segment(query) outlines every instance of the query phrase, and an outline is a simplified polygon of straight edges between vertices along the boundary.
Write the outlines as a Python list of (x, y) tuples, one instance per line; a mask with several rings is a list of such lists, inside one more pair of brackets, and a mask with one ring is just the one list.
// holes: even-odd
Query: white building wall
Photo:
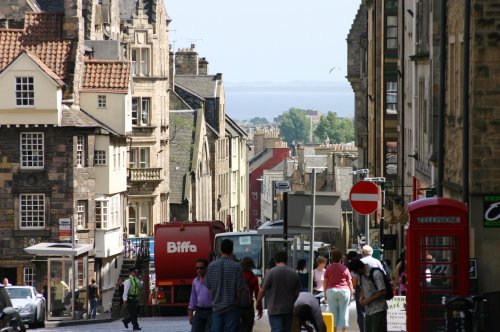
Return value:
[[(93, 116), (98, 120), (104, 123), (114, 130), (118, 133), (124, 135), (132, 130), (131, 114), (131, 94), (119, 94), (90, 92), (80, 94), (80, 104), (82, 109)], [(98, 108), (98, 96), (105, 95), (106, 97), (106, 108)]]
[[(62, 93), (61, 89), (56, 82), (38, 67), (27, 55), (23, 54), (13, 63), (0, 74), (0, 89), (1, 93), (0, 114), (0, 120), (2, 124), (46, 124), (59, 125), (60, 123), (62, 106)], [(16, 105), (16, 77), (34, 77), (34, 105), (29, 107)]]

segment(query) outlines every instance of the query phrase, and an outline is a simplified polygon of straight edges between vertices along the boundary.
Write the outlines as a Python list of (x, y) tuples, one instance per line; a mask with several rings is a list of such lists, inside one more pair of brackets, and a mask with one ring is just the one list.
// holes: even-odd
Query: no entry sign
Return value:
[(350, 195), (350, 202), (352, 207), (357, 213), (365, 215), (371, 214), (377, 210), (379, 201), (379, 196), (380, 190), (378, 185), (372, 182), (364, 181), (359, 181), (351, 188)]

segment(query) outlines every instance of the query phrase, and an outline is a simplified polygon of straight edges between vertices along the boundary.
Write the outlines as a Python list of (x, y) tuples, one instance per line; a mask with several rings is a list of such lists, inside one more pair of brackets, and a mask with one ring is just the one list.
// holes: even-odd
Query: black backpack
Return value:
[(393, 288), (388, 276), (382, 269), (378, 268), (371, 268), (369, 273), (369, 277), (370, 281), (374, 284), (375, 288), (377, 287), (375, 282), (374, 279), (373, 275), (376, 270), (380, 271), (383, 276), (386, 291), (385, 298), (386, 300), (390, 300), (394, 297), (394, 293)]

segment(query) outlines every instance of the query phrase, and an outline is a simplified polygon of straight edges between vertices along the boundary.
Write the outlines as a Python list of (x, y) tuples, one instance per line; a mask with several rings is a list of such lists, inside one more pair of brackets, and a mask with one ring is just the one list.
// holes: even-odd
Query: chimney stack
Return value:
[(195, 50), (195, 44), (191, 44), (191, 48), (181, 48), (176, 52), (175, 57), (175, 75), (199, 75), (199, 60), (197, 52)]
[(199, 59), (198, 70), (198, 74), (201, 75), (208, 75), (208, 68), (209, 62), (205, 59), (207, 58), (203, 57)]

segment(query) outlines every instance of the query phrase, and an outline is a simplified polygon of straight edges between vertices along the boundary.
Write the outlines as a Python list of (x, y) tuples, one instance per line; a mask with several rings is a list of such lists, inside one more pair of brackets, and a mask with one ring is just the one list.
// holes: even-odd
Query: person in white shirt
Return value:
[(324, 280), (324, 276), (326, 269), (325, 269), (327, 261), (327, 259), (326, 258), (322, 256), (318, 256), (317, 261), (316, 259), (317, 267), (317, 268), (313, 270), (313, 274), (315, 285), (314, 289), (313, 290), (313, 294), (316, 295), (321, 293), (324, 292), (323, 286)]
[(362, 262), (372, 268), (380, 268), (385, 274), (385, 270), (381, 261), (373, 257), (372, 256), (373, 252), (373, 248), (372, 247), (368, 245), (364, 245), (362, 248), (361, 253), (363, 257), (361, 259)]

